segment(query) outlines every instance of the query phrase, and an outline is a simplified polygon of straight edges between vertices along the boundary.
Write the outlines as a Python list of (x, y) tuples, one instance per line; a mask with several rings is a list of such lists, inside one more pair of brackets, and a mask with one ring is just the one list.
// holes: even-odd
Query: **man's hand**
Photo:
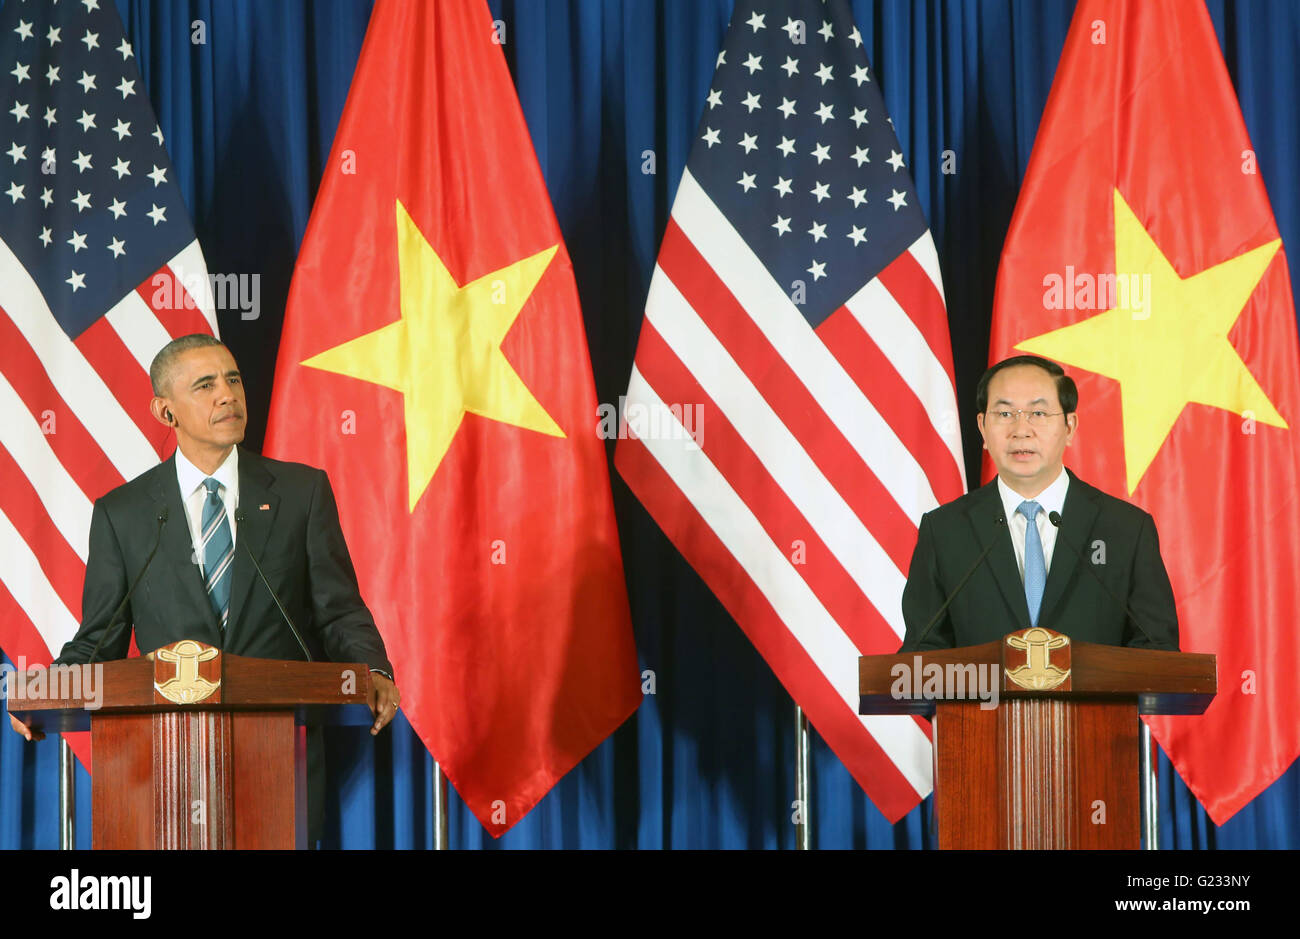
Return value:
[(45, 735), (39, 731), (33, 731), (26, 725), (21, 722), (13, 715), (9, 715), (10, 722), (13, 730), (23, 736), (27, 741), (38, 741), (44, 739)]
[(376, 721), (370, 731), (373, 736), (377, 734), (395, 717), (400, 701), (400, 693), (395, 683), (377, 672), (370, 672), (371, 684), (368, 703)]

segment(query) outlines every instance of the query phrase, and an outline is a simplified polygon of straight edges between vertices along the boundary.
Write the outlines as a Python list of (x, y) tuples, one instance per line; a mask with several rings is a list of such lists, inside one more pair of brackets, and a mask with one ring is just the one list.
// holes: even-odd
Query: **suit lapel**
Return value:
[(257, 575), (249, 555), (250, 550), (263, 564), (263, 550), (278, 511), (279, 497), (272, 490), (274, 478), (260, 457), (240, 447), (238, 461), (239, 483), (239, 506), (242, 511), (242, 520), (238, 526), (235, 556), (233, 564), (230, 609), (226, 634), (226, 646), (230, 647), (232, 637), (242, 626), (241, 615), (246, 604), (250, 590)]
[[(1066, 587), (1074, 575), (1080, 560), (1078, 552), (1085, 543), (1100, 509), (1089, 488), (1071, 473), (1061, 520), (1061, 526), (1058, 531), (1040, 613), (1040, 622), (1052, 629), (1059, 620), (1057, 608), (1064, 597)], [(1062, 540), (1069, 541), (1065, 546), (1061, 544)]]
[(1005, 512), (995, 480), (978, 490), (976, 501), (969, 514), (974, 531), (983, 551), (994, 538), (997, 543), (986, 560), (1015, 619), (1014, 628), (1006, 628), (1005, 633), (1029, 627), (1029, 614), (1023, 586), (1018, 569)]
[(219, 637), (218, 623), (205, 589), (200, 569), (194, 559), (195, 553), (185, 507), (182, 502), (173, 453), (172, 457), (160, 465), (150, 485), (151, 496), (168, 509), (168, 520), (164, 525), (160, 546), (154, 563), (161, 563), (180, 587), (186, 606), (197, 610), (210, 635), (187, 637), (211, 642)]

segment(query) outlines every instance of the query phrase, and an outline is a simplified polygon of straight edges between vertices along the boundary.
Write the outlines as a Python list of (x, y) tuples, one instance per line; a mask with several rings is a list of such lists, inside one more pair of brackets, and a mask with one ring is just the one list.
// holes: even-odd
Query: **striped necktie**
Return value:
[(225, 506), (219, 494), (220, 483), (212, 478), (207, 478), (202, 482), (208, 494), (204, 504), (202, 519), (201, 550), (204, 564), (205, 587), (214, 612), (223, 631), (227, 624), (231, 587), (231, 570), (233, 558), (233, 541)]
[(1025, 547), (1024, 586), (1031, 626), (1037, 626), (1042, 601), (1045, 589), (1046, 575), (1045, 556), (1036, 522), (1036, 517), (1041, 507), (1036, 501), (1024, 501), (1016, 510), (1027, 519)]

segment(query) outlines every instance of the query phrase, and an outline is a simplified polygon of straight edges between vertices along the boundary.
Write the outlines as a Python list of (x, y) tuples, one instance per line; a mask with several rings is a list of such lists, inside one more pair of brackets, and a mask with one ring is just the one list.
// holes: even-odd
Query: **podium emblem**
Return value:
[[(220, 653), (218, 649), (192, 640), (187, 639), (158, 649), (152, 655), (155, 662), (155, 691), (168, 701), (180, 705), (196, 704), (209, 698), (221, 687), (220, 677), (212, 682), (200, 674), (200, 664), (214, 660)], [(158, 680), (164, 668), (163, 663), (174, 665), (174, 674), (163, 682)]]
[[(1024, 664), (1004, 672), (1008, 678), (1021, 688), (1037, 691), (1051, 690), (1060, 686), (1069, 678), (1072, 669), (1068, 668), (1070, 637), (1039, 627), (1032, 627), (1020, 633), (1014, 633), (1006, 637), (1006, 644), (1012, 648), (1025, 653), (1026, 660)], [(1061, 668), (1051, 662), (1052, 650), (1065, 649), (1063, 657), (1067, 667)]]

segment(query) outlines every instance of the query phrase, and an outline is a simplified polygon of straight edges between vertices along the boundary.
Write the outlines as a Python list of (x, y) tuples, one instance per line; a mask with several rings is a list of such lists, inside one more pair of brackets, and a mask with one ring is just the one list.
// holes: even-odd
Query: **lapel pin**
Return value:
[(270, 511), (270, 504), (262, 504), (258, 507), (260, 511)]

